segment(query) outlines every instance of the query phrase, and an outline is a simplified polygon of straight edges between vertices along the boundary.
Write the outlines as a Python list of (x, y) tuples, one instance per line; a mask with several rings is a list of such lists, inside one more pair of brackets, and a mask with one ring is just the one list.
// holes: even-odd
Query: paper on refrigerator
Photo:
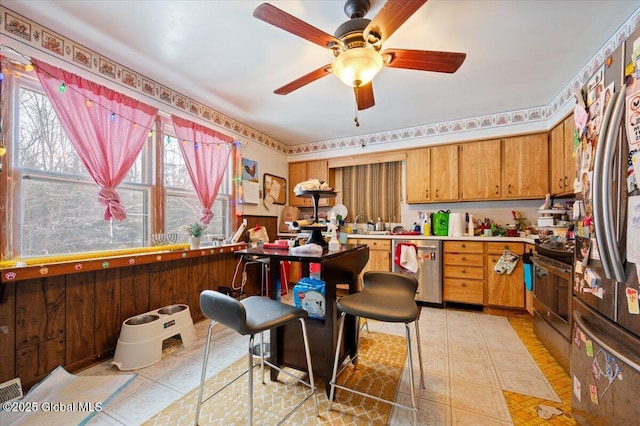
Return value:
[(628, 199), (627, 228), (627, 261), (634, 263), (640, 263), (640, 196), (630, 196)]

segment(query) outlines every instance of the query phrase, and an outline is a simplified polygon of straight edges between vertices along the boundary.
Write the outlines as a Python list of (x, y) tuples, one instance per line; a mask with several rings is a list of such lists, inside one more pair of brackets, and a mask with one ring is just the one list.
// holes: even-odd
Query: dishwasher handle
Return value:
[(422, 245), (420, 246), (416, 246), (417, 250), (437, 250), (438, 248), (438, 246), (436, 245)]

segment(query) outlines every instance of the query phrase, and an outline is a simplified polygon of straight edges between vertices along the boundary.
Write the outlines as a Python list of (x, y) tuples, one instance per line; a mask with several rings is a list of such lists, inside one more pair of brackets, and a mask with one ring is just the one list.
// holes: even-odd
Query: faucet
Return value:
[(392, 232), (391, 225), (391, 219), (393, 216), (394, 221), (393, 222), (394, 224), (397, 220), (397, 219), (395, 215), (390, 215), (389, 217), (387, 229), (389, 232), (390, 233)]
[(356, 215), (353, 222), (353, 226), (354, 232), (358, 233), (357, 232), (357, 228), (358, 220), (359, 218), (363, 218), (365, 223), (367, 222), (366, 216), (359, 214), (357, 215)]

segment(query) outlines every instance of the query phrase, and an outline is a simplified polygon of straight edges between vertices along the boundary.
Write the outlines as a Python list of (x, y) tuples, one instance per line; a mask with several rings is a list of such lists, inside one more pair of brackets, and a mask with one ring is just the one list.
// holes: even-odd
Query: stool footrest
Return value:
[(417, 407), (412, 407), (400, 404), (390, 400), (385, 399), (369, 394), (347, 387), (337, 384), (333, 382), (330, 382), (330, 385), (336, 388), (348, 391), (359, 395), (365, 397), (372, 399), (395, 406), (399, 408), (406, 409), (413, 411), (418, 411)]

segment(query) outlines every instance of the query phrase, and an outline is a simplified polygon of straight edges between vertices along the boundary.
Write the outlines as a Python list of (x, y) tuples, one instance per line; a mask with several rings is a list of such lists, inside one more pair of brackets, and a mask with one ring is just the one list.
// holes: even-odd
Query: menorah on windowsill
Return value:
[(159, 234), (152, 234), (152, 246), (158, 246), (174, 244), (178, 241), (178, 233), (161, 233)]

